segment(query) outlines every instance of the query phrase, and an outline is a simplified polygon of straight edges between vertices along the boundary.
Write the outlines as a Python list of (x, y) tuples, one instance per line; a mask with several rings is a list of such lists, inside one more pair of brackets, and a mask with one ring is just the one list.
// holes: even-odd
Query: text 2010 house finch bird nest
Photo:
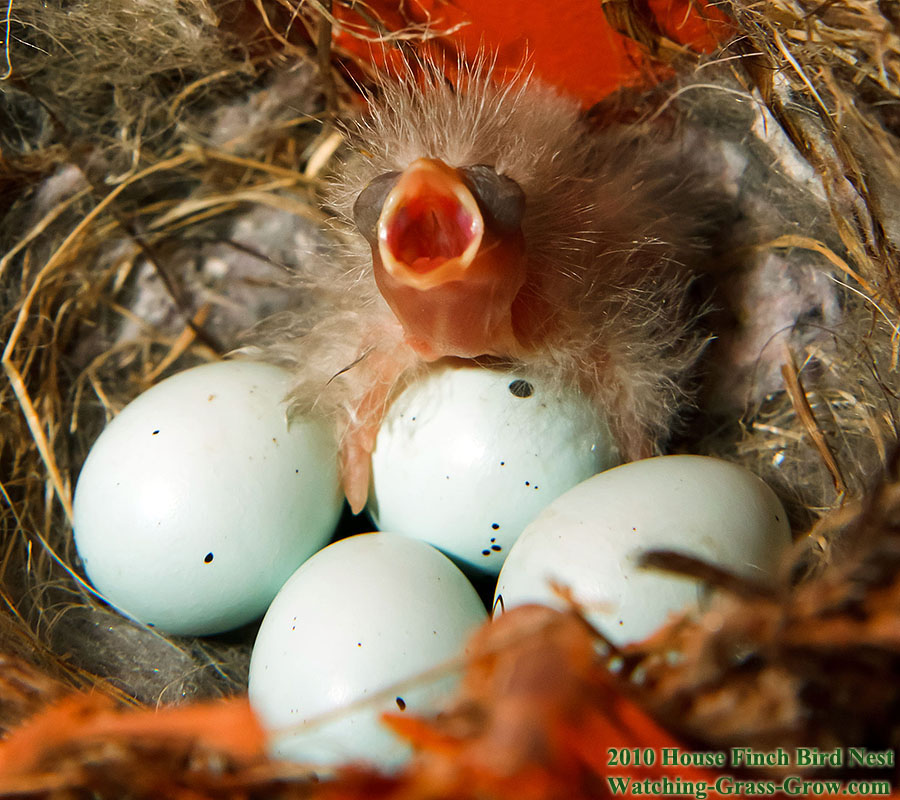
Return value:
[[(898, 746), (896, 680), (900, 648), (900, 581), (895, 404), (900, 311), (896, 264), (900, 225), (900, 11), (886, 2), (725, 2), (697, 16), (636, 2), (597, 4), (619, 53), (605, 82), (533, 47), (529, 62), (467, 25), (456, 5), (420, 7), (274, 2), (49, 3), (15, 0), (7, 6), (0, 123), (0, 284), (4, 379), (0, 412), (2, 523), (0, 646), (0, 794), (75, 796), (581, 797), (609, 793), (607, 748), (862, 747), (880, 751)], [(775, 585), (760, 585), (674, 554), (648, 555), (648, 568), (677, 570), (719, 589), (707, 608), (622, 651), (606, 647), (580, 616), (525, 608), (480, 632), (460, 670), (466, 675), (454, 706), (435, 721), (399, 717), (390, 722), (419, 753), (404, 772), (388, 777), (349, 767), (328, 783), (311, 783), (301, 768), (267, 761), (262, 734), (243, 700), (252, 630), (206, 639), (167, 637), (116, 615), (90, 593), (70, 540), (71, 496), (80, 466), (105, 421), (159, 378), (239, 348), (252, 348), (295, 369), (295, 404), (330, 413), (343, 436), (344, 484), (356, 505), (380, 411), (399, 382), (436, 357), (450, 355), (527, 363), (560, 381), (573, 380), (614, 414), (617, 440), (630, 458), (660, 451), (712, 454), (744, 463), (774, 487), (790, 512), (798, 545)], [(413, 183), (483, 216), (484, 236), (521, 269), (498, 277), (489, 256), (476, 262), (485, 282), (424, 312), (414, 293), (430, 258), (380, 206)], [(483, 291), (491, 298), (482, 326), (453, 327)], [(460, 109), (483, 110), (481, 137), (459, 121)], [(377, 225), (392, 226), (394, 250), (377, 247)], [(703, 766), (676, 772), (685, 781), (715, 780)], [(539, 85), (543, 78), (578, 98), (564, 102)], [(457, 189), (462, 181), (478, 189), (478, 209)], [(855, 775), (896, 781), (892, 768)], [(367, 124), (365, 104), (359, 86), (378, 110)], [(444, 229), (445, 248), (468, 244)]]

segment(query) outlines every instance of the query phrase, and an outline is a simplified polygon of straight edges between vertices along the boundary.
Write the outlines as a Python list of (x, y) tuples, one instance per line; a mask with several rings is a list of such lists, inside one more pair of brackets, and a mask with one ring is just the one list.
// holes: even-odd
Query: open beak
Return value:
[(414, 162), (405, 170), (385, 201), (377, 225), (378, 250), (384, 270), (401, 284), (419, 290), (427, 290), (449, 282), (464, 280), (481, 246), (484, 233), (484, 219), (475, 198), (456, 170), (437, 160), (423, 158)]
[[(444, 356), (475, 357), (482, 355), (513, 356), (520, 348), (519, 336), (514, 329), (514, 304), (528, 274), (524, 238), (519, 219), (504, 225), (484, 199), (477, 182), (481, 176), (478, 167), (455, 168), (435, 159), (414, 160), (400, 175), (381, 204), (377, 222), (370, 228), (365, 222), (366, 209), (377, 203), (377, 184), (371, 184), (374, 197), (365, 199), (354, 212), (361, 231), (370, 231), (374, 278), (382, 295), (405, 329), (407, 343), (422, 357), (430, 361)], [(394, 180), (396, 173), (385, 173), (385, 179)]]

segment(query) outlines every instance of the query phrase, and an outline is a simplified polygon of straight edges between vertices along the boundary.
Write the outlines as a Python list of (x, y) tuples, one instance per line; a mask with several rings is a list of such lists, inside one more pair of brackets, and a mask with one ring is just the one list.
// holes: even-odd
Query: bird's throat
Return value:
[(404, 328), (408, 342), (424, 359), (433, 360), (446, 356), (475, 357), (482, 355), (514, 356), (521, 350), (512, 323), (513, 304), (524, 280), (524, 265), (518, 257), (510, 257), (505, 267), (475, 270), (463, 279), (447, 282), (429, 289), (420, 289), (403, 284), (387, 272), (381, 264), (379, 254), (375, 251), (373, 258), (376, 282), (382, 294)]

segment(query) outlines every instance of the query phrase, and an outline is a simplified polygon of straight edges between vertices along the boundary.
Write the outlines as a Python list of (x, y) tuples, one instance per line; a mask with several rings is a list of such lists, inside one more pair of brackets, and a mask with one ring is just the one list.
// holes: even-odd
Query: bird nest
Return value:
[[(891, 3), (872, 0), (725, 2), (718, 6), (731, 25), (717, 48), (701, 55), (666, 35), (643, 2), (606, 3), (602, 11), (644, 59), (655, 83), (624, 88), (599, 102), (591, 117), (666, 120), (701, 141), (731, 188), (736, 220), (721, 251), (712, 315), (718, 338), (708, 351), (697, 401), (672, 441), (671, 450), (715, 455), (745, 464), (772, 485), (789, 511), (798, 544), (775, 585), (753, 584), (709, 565), (666, 554), (649, 556), (649, 567), (679, 571), (721, 589), (705, 613), (676, 621), (645, 642), (595, 658), (596, 635), (578, 614), (511, 614), (501, 628), (479, 634), (456, 709), (441, 721), (393, 722), (421, 751), (408, 771), (391, 778), (349, 768), (335, 784), (311, 785), (296, 768), (266, 761), (261, 736), (243, 700), (252, 628), (206, 639), (169, 637), (121, 618), (95, 598), (78, 565), (70, 528), (73, 485), (92, 441), (123, 405), (164, 376), (229, 353), (259, 320), (310, 302), (291, 279), (305, 258), (330, 246), (319, 189), (344, 142), (332, 119), (363, 108), (352, 80), (365, 83), (374, 68), (351, 49), (331, 48), (331, 4), (278, 2), (43, 3), (16, 0), (7, 8), (0, 123), (0, 329), (2, 336), (0, 629), (0, 791), (65, 796), (289, 796), (319, 793), (347, 797), (504, 796), (571, 797), (603, 793), (608, 747), (898, 747), (897, 671), (900, 659), (900, 472), (895, 449), (900, 296), (896, 254), (900, 236), (900, 15)], [(353, 35), (402, 49), (453, 34), (436, 25), (387, 29), (367, 6)], [(551, 682), (536, 679), (542, 664), (556, 664)], [(684, 780), (704, 779), (701, 768), (684, 768)], [(533, 681), (521, 677), (523, 663), (534, 667)]]

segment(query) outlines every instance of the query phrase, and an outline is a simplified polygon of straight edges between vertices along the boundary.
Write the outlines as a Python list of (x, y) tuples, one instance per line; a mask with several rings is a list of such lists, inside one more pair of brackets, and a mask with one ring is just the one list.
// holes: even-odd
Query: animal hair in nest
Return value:
[(17, 181), (36, 182), (59, 164), (76, 161), (93, 182), (105, 183), (141, 163), (141, 158), (176, 145), (178, 124), (186, 122), (185, 114), (170, 116), (174, 90), (189, 86), (192, 80), (221, 72), (222, 78), (190, 96), (192, 102), (212, 108), (222, 99), (215, 90), (222, 86), (246, 84), (253, 78), (244, 54), (230, 45), (217, 28), (215, 11), (204, 0), (187, 2), (69, 3), (26, 2), (9, 4), (7, 60), (8, 74), (3, 83), (3, 102), (0, 108), (0, 142), (4, 159), (0, 211), (17, 196)]
[[(39, 3), (23, 0), (11, 6), (11, 77), (0, 85), (2, 204), (0, 275), (4, 380), (0, 410), (3, 552), (0, 562), (0, 647), (39, 666), (32, 695), (49, 699), (63, 692), (50, 676), (145, 705), (242, 691), (252, 629), (212, 640), (168, 638), (116, 616), (93, 598), (79, 572), (67, 520), (77, 470), (103, 424), (141, 390), (170, 373), (223, 354), (246, 342), (242, 330), (274, 312), (311, 306), (302, 279), (334, 246), (319, 204), (322, 178), (340, 138), (321, 127), (324, 94), (309, 45), (291, 32), (289, 4), (142, 3)], [(717, 254), (732, 272), (719, 289), (718, 339), (708, 350), (699, 402), (671, 447), (739, 460), (768, 480), (786, 501), (798, 531), (819, 521), (785, 587), (744, 587), (698, 623), (686, 622), (626, 655), (629, 676), (645, 685), (644, 702), (691, 740), (712, 746), (793, 736), (804, 742), (833, 742), (853, 709), (826, 699), (816, 728), (804, 728), (803, 688), (812, 685), (808, 665), (851, 664), (831, 674), (853, 693), (861, 667), (853, 648), (869, 651), (878, 630), (848, 632), (848, 617), (891, 621), (895, 575), (890, 539), (839, 572), (831, 562), (858, 549), (865, 524), (828, 524), (845, 504), (875, 485), (896, 440), (898, 165), (898, 57), (886, 4), (848, 0), (823, 5), (775, 0), (752, 4), (733, 0), (724, 5), (739, 34), (720, 53), (688, 68), (650, 97), (648, 115), (673, 115), (710, 157), (733, 209), (728, 242)], [(772, 625), (787, 614), (832, 623), (815, 643), (773, 638)], [(887, 721), (856, 718), (845, 734), (893, 745)], [(894, 704), (887, 681), (869, 684), (864, 708), (875, 708), (879, 695)], [(38, 705), (10, 700), (10, 722), (29, 714)], [(877, 674), (889, 675), (894, 656), (878, 654)], [(8, 686), (20, 668), (12, 658), (1, 666)], [(788, 656), (801, 646), (819, 648), (794, 665)], [(333, 73), (345, 111), (354, 97)], [(768, 728), (762, 697), (779, 709)], [(864, 585), (866, 600), (841, 593)], [(682, 652), (681, 667), (672, 668), (668, 652)], [(811, 630), (798, 622), (785, 637)], [(813, 686), (824, 698), (830, 678)], [(699, 681), (712, 670), (713, 688)]]

